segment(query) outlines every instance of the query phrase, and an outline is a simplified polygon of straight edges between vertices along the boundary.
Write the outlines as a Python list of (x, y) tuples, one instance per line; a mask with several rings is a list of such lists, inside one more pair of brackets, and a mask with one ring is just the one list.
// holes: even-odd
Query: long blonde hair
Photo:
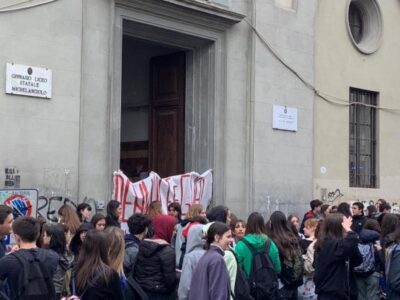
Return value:
[(123, 266), (125, 249), (124, 232), (119, 228), (115, 226), (109, 226), (104, 231), (108, 238), (109, 248), (108, 259), (109, 257), (109, 266), (121, 276), (126, 276), (124, 275)]

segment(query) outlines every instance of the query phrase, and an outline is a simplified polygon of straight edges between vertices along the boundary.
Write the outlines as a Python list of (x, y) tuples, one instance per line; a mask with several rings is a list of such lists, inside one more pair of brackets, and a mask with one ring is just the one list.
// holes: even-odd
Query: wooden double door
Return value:
[(178, 52), (172, 54), (151, 58), (150, 110), (149, 127), (149, 170), (155, 171), (162, 177), (180, 174), (184, 172), (184, 147), (185, 125), (185, 73), (186, 69), (185, 64), (185, 52)]

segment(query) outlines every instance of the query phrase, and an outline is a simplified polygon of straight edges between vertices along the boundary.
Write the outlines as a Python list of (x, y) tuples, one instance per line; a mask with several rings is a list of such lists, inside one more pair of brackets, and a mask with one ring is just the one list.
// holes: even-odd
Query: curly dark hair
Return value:
[(134, 235), (143, 233), (148, 227), (151, 223), (151, 221), (149, 217), (140, 213), (136, 213), (129, 217), (129, 218), (127, 222), (130, 234)]

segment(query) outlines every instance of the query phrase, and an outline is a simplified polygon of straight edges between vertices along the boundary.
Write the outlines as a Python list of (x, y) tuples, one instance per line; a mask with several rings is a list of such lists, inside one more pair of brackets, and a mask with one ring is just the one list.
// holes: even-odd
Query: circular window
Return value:
[(371, 54), (378, 50), (381, 44), (383, 28), (383, 25), (380, 7), (376, 0), (349, 0), (347, 7), (347, 18), (346, 16), (347, 29), (353, 44), (359, 51), (365, 54)]

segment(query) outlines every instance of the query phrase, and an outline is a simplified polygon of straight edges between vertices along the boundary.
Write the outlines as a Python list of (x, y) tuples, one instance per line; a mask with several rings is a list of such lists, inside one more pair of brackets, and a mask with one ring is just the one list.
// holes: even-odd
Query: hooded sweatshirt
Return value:
[(89, 230), (94, 228), (93, 224), (91, 223), (82, 223), (75, 234), (71, 240), (70, 244), (69, 246), (72, 253), (75, 257), (75, 260), (77, 260), (79, 255), (80, 250), (82, 243), (82, 241), (80, 237), (80, 234), (85, 231), (89, 231)]
[(157, 215), (152, 219), (153, 231), (153, 235), (152, 239), (161, 239), (167, 242), (167, 243), (171, 243), (171, 241), (174, 231), (176, 224), (176, 218), (168, 215)]
[(212, 244), (209, 249), (200, 259), (194, 271), (196, 278), (191, 281), (190, 289), (192, 292), (189, 297), (190, 300), (227, 300), (230, 298), (229, 283), (229, 275), (223, 258), (224, 252), (221, 248)]
[(191, 281), (194, 269), (197, 267), (198, 262), (205, 252), (204, 248), (203, 231), (203, 225), (193, 225), (190, 229), (188, 236), (186, 248), (186, 253), (184, 258), (182, 270), (181, 277), (178, 290), (178, 295), (180, 300), (185, 300), (189, 298), (190, 286)]
[(171, 294), (175, 289), (176, 282), (175, 259), (175, 254), (174, 250), (169, 243), (171, 240), (176, 222), (175, 217), (164, 215), (159, 215), (153, 218), (153, 224), (154, 234), (152, 239), (146, 239), (141, 242), (139, 246), (139, 251), (137, 255), (137, 260), (134, 267), (134, 277), (143, 290), (148, 293), (159, 294)]
[[(235, 249), (238, 259), (239, 264), (241, 265), (245, 272), (248, 278), (250, 275), (252, 264), (253, 257), (250, 249), (240, 240), (236, 245)], [(264, 250), (266, 241), (268, 240), (268, 235), (251, 234), (247, 234), (244, 238), (252, 245), (255, 247), (258, 252), (262, 252)], [(281, 267), (279, 256), (279, 252), (274, 242), (271, 241), (269, 252), (269, 257), (270, 257), (276, 273), (280, 273)]]
[[(237, 272), (237, 261), (235, 256), (231, 250), (224, 250), (224, 254), (223, 258), (225, 262), (228, 273), (230, 284), (230, 290), (231, 288), (230, 295), (231, 293), (230, 298), (232, 300), (235, 298), (233, 297), (235, 288)], [(203, 235), (207, 235), (208, 230), (210, 227), (214, 222), (214, 221), (203, 226)], [(222, 206), (217, 206), (216, 208), (220, 207), (224, 207)]]

